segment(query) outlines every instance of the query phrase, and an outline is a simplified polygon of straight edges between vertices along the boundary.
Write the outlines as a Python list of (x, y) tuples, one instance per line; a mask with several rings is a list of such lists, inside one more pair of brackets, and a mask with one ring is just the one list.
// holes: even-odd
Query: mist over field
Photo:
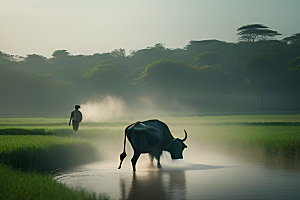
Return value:
[(92, 101), (89, 101), (85, 103), (81, 104), (82, 109), (81, 110), (84, 114), (84, 121), (91, 122), (98, 122), (103, 121), (116, 120), (120, 119), (124, 116), (125, 108), (124, 101), (121, 99), (114, 96), (105, 96), (104, 98), (100, 98), (96, 100)]

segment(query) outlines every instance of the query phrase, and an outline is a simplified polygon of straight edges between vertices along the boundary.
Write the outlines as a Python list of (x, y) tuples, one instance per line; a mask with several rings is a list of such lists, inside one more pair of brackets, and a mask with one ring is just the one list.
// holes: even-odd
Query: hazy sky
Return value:
[(152, 46), (161, 42), (169, 48), (183, 48), (191, 40), (217, 39), (229, 42), (237, 42), (236, 29), (244, 24), (259, 23), (266, 25), (271, 29), (277, 31), (283, 35), (275, 38), (281, 39), (296, 33), (300, 32), (300, 0), (79, 0), (0, 0), (0, 51), (11, 54), (23, 56), (34, 53), (50, 57), (56, 49), (65, 49), (73, 55), (81, 54), (88, 55), (95, 53), (110, 52), (117, 48), (124, 48), (127, 52)]

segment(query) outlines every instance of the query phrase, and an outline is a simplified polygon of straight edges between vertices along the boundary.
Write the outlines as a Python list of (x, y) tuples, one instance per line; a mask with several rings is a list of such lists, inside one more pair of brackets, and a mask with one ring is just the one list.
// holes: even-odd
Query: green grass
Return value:
[(292, 114), (288, 115), (240, 115), (220, 116), (216, 116), (194, 117), (182, 117), (166, 118), (166, 120), (168, 120), (173, 124), (182, 124), (186, 125), (190, 124), (194, 125), (195, 124), (208, 125), (215, 124), (213, 125), (240, 124), (263, 123), (278, 123), (276, 122), (283, 123), (300, 123), (300, 114)]
[(280, 155), (285, 157), (298, 156), (300, 155), (300, 126), (263, 125), (221, 125), (219, 126), (215, 126), (205, 127), (205, 130), (197, 135), (199, 141), (201, 141), (215, 145), (227, 147), (229, 149), (236, 150), (248, 148), (247, 149), (258, 151), (264, 154)]
[(79, 188), (74, 189), (67, 187), (63, 184), (53, 180), (47, 175), (40, 174), (33, 172), (22, 172), (18, 170), (13, 169), (7, 166), (0, 164), (0, 199), (11, 200), (33, 199), (50, 200), (54, 199), (59, 200), (100, 200), (109, 199), (109, 196), (102, 194), (96, 195), (96, 193)]
[[(182, 132), (184, 128), (190, 133), (196, 137), (201, 141), (214, 145), (220, 145), (230, 149), (252, 149), (259, 152), (268, 154), (290, 156), (299, 155), (300, 127), (300, 114), (291, 114), (289, 115), (250, 115), (216, 116), (194, 117), (166, 117), (159, 119), (165, 122), (170, 127), (171, 131), (174, 130)], [(68, 118), (0, 118), (0, 134), (3, 129), (11, 128), (36, 129), (43, 129), (61, 136), (79, 137), (91, 140), (102, 138), (116, 138), (123, 137), (125, 127), (134, 121), (92, 123), (83, 121), (80, 125), (78, 133), (72, 134), (72, 128), (68, 126)]]
[[(124, 128), (131, 122), (124, 121), (118, 122), (101, 122), (97, 123), (91, 122), (86, 122), (84, 121), (80, 123), (79, 130), (77, 134), (73, 134), (72, 127), (68, 126), (69, 118), (0, 118), (0, 135), (8, 134), (5, 132), (15, 132), (14, 135), (25, 135), (26, 131), (30, 130), (32, 136), (34, 131), (39, 135), (54, 134), (58, 136), (67, 136), (76, 137), (91, 138), (97, 136), (106, 134), (107, 135), (116, 134), (115, 130), (119, 131), (124, 132)], [(13, 133), (7, 133), (11, 135)]]
[(0, 129), (0, 135), (57, 135), (57, 133), (53, 130), (38, 128), (40, 129), (33, 129), (15, 128), (6, 128), (4, 129)]
[[(51, 171), (60, 168), (91, 162), (98, 159), (98, 153), (96, 147), (89, 141), (81, 139), (77, 137), (73, 137), (72, 128), (65, 123), (66, 119), (26, 118), (0, 118), (0, 199), (79, 199), (84, 199), (88, 200), (97, 199), (109, 199), (109, 196), (101, 194), (96, 196), (96, 193), (79, 188), (74, 189), (66, 187), (65, 185), (51, 179), (49, 175), (42, 173)], [(69, 137), (57, 137), (60, 135)]]
[[(26, 128), (24, 127), (31, 128), (37, 128), (56, 129), (71, 129), (68, 125), (69, 121), (69, 118), (0, 118), (0, 129), (9, 128)], [(80, 123), (80, 127), (84, 129), (88, 129), (102, 127), (127, 126), (129, 122), (123, 121), (125, 122), (101, 122), (97, 123), (91, 122), (86, 122), (83, 120), (84, 121)]]
[(69, 118), (30, 118), (25, 118), (27, 117), (21, 118), (23, 117), (19, 118), (18, 117), (14, 118), (0, 118), (0, 122), (1, 126), (23, 126), (21, 125), (29, 126), (33, 126), (31, 125), (38, 126), (44, 126), (51, 125), (51, 126), (68, 124), (69, 120)]
[(246, 115), (242, 116), (217, 116), (199, 117), (166, 119), (168, 125), (169, 123), (172, 133), (174, 129), (177, 133), (180, 126), (182, 132), (184, 127), (192, 137), (196, 137), (199, 142), (199, 145), (204, 144), (221, 147), (231, 151), (239, 151), (258, 152), (261, 154), (288, 157), (300, 157), (300, 115)]
[(33, 169), (39, 171), (50, 171), (58, 168), (95, 161), (97, 157), (97, 153), (96, 148), (92, 146), (89, 142), (78, 138), (61, 137), (53, 136), (27, 135), (0, 135), (0, 162), (7, 165), (20, 169), (27, 170)]

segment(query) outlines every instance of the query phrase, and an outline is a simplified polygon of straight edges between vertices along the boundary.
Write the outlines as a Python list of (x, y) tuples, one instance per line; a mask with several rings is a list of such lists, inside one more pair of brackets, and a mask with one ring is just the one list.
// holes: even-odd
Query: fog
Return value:
[(95, 122), (106, 121), (117, 120), (121, 119), (124, 115), (125, 107), (124, 101), (122, 99), (115, 96), (110, 95), (106, 95), (106, 96), (80, 104), (81, 108), (82, 109), (80, 109), (83, 114), (83, 120), (87, 122)]

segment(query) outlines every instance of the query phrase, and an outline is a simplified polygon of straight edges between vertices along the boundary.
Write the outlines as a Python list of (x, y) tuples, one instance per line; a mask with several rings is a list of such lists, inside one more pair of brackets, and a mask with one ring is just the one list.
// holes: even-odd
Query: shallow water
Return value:
[(148, 160), (147, 156), (142, 156), (139, 161), (136, 173), (132, 172), (130, 164), (128, 161), (124, 163), (122, 169), (117, 169), (118, 163), (108, 162), (104, 161), (81, 166), (74, 168), (62, 171), (54, 178), (69, 186), (78, 186), (101, 193), (107, 193), (113, 199), (273, 199), (300, 199), (300, 170), (293, 170), (281, 168), (271, 168), (261, 163), (253, 163), (237, 161), (225, 156), (214, 156), (218, 160), (214, 163), (227, 163), (224, 165), (216, 165), (188, 163), (183, 160), (179, 161), (171, 161), (168, 154), (164, 154), (161, 162), (164, 169), (149, 168), (147, 164)]

